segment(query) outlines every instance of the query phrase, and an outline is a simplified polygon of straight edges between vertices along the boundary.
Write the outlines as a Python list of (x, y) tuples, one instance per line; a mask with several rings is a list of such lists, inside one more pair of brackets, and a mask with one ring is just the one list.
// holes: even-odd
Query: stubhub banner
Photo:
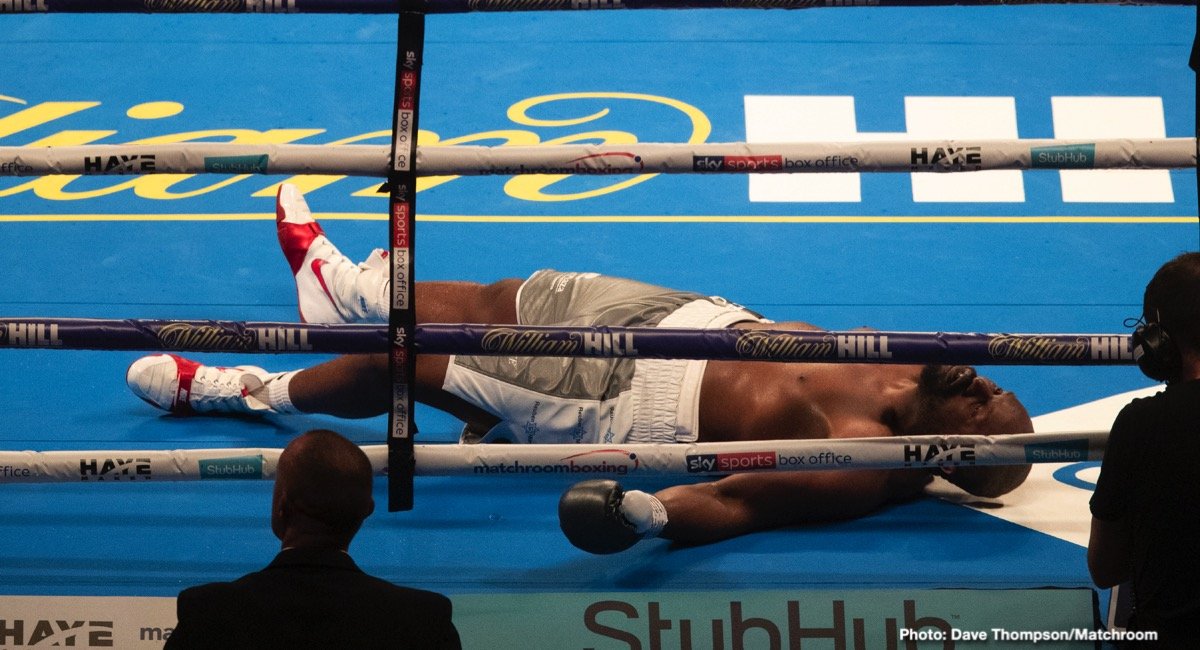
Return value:
[(1093, 648), (1095, 612), (1091, 589), (1003, 590), (880, 590), (563, 593), (453, 596), (456, 622), (465, 648), (642, 649), (788, 648), (805, 647), (865, 648), (934, 647), (953, 647), (956, 641), (1008, 641), (1014, 638), (1033, 638), (1033, 632), (1086, 640), (1055, 643), (1056, 648)]
[[(781, 648), (805, 646), (859, 648), (946, 647), (957, 641), (1007, 641), (1041, 635), (1083, 640), (1054, 643), (1056, 648), (1091, 648), (1095, 617), (1094, 593), (1090, 589), (1000, 590), (899, 590), (550, 593), (452, 595), (454, 618), (465, 648), (586, 649)], [(4, 596), (0, 598), (0, 648), (68, 646), (78, 648), (161, 648), (175, 626), (175, 597), (46, 597)]]

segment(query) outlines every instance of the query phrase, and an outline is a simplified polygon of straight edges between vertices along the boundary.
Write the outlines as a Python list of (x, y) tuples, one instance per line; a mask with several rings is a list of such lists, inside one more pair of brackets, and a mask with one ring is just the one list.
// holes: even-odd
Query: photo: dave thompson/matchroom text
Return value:
[(936, 628), (900, 628), (899, 633), (899, 641), (945, 641), (968, 642), (1035, 643), (1074, 642), (1128, 642), (1157, 641), (1157, 632), (1149, 631), (1113, 630), (1078, 628), (1063, 630), (1013, 630), (1002, 628), (993, 628), (986, 630), (967, 630), (940, 626)]

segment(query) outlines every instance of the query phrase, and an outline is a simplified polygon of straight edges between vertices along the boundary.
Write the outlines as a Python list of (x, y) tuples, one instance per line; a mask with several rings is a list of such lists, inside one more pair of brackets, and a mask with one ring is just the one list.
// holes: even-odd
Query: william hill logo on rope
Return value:
[(263, 457), (259, 455), (250, 456), (234, 457), (212, 459), (199, 459), (198, 465), (201, 480), (214, 479), (260, 479), (263, 475)]
[(5, 324), (0, 324), (0, 344), (15, 347), (28, 347), (37, 348), (58, 347), (64, 344), (60, 337), (59, 324), (10, 322)]
[(0, 13), (48, 12), (48, 7), (47, 0), (0, 0)]
[(80, 477), (82, 481), (128, 481), (151, 480), (151, 462), (149, 458), (97, 458), (97, 459), (80, 459)]

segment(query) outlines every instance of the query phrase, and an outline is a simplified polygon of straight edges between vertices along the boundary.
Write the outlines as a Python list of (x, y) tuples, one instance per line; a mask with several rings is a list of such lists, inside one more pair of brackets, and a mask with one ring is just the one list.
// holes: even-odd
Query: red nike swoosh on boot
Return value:
[(328, 287), (321, 272), (321, 269), (324, 265), (326, 263), (324, 259), (319, 258), (312, 261), (310, 268), (317, 278), (321, 288), (332, 304), (336, 306), (337, 302)]
[(316, 238), (324, 234), (323, 230), (318, 223), (314, 222), (303, 224), (286, 223), (281, 220), (277, 222), (277, 234), (281, 248), (294, 274), (299, 272), (303, 264), (304, 259)]

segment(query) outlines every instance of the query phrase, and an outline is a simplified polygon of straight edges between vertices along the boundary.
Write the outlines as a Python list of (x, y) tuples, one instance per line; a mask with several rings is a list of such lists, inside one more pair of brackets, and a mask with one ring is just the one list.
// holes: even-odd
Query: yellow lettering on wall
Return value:
[[(493, 146), (524, 145), (535, 145), (539, 143), (539, 136), (531, 131), (509, 129), (488, 131), (441, 140), (437, 133), (421, 130), (418, 137), (418, 146), (445, 146), (471, 144), (489, 144)], [(419, 177), (417, 183), (417, 193), (460, 178), (457, 174), (456, 175), (435, 176)], [(388, 196), (377, 191), (380, 185), (376, 184), (353, 193), (353, 196), (364, 197)]]
[[(649, 94), (614, 92), (581, 92), (543, 95), (512, 103), (506, 114), (516, 128), (499, 129), (442, 139), (438, 133), (422, 129), (417, 136), (422, 147), (473, 144), (500, 146), (579, 143), (584, 142), (619, 145), (639, 142), (635, 132), (600, 128), (542, 140), (545, 135), (533, 129), (568, 129), (582, 125), (601, 126), (596, 122), (617, 112), (621, 102), (648, 102), (682, 112), (688, 132), (686, 143), (706, 142), (712, 131), (710, 120), (696, 107), (674, 99)], [(80, 177), (59, 175), (39, 177), (5, 189), (0, 188), (0, 198), (30, 192), (42, 199), (61, 201), (92, 199), (132, 189), (138, 197), (155, 200), (181, 200), (211, 193), (243, 181), (251, 175), (236, 175), (190, 190), (175, 189), (196, 174), (149, 174), (112, 180), (112, 185), (98, 188), (95, 179), (88, 184), (95, 189), (73, 191), (69, 185)], [(656, 174), (643, 174), (635, 176), (589, 177), (574, 180), (576, 186), (590, 187), (585, 191), (568, 191), (560, 184), (568, 179), (567, 175), (514, 176), (503, 185), (506, 193), (514, 198), (532, 201), (570, 201), (596, 197), (626, 189), (650, 179)], [(128, 144), (170, 144), (197, 141), (216, 141), (243, 144), (281, 144), (294, 142), (326, 132), (322, 129), (275, 129), (262, 131), (236, 128), (192, 131), (162, 135), (136, 140)], [(43, 102), (0, 118), (0, 138), (6, 138), (100, 105), (100, 102)], [(28, 145), (41, 146), (75, 146), (93, 143), (117, 134), (115, 130), (63, 130)], [(183, 105), (173, 102), (149, 102), (132, 106), (126, 114), (133, 119), (156, 119), (182, 113)], [(286, 179), (307, 194), (347, 178), (343, 175), (300, 175)], [(391, 135), (391, 130), (378, 130), (333, 141), (327, 145), (343, 145), (376, 141), (383, 145)], [(456, 175), (418, 178), (418, 193), (460, 178)], [(358, 197), (382, 197), (377, 181), (351, 195)], [(273, 197), (279, 183), (252, 192), (253, 197)], [(549, 119), (532, 115), (553, 105), (554, 113), (568, 117)], [(603, 108), (571, 112), (571, 107), (599, 105)]]
[[(74, 175), (55, 175), (38, 177), (4, 190), (0, 190), (0, 198), (15, 195), (29, 190), (41, 198), (49, 198), (55, 196), (70, 196), (76, 198), (91, 198), (122, 190), (131, 186), (127, 183), (117, 188), (105, 188), (88, 192), (74, 193), (66, 192), (63, 186), (80, 176)], [(30, 143), (28, 146), (76, 146), (88, 144), (109, 136), (114, 135), (117, 131), (101, 131), (67, 130)]]
[[(31, 190), (41, 199), (65, 201), (91, 199), (114, 194), (131, 189), (141, 198), (164, 200), (189, 198), (219, 190), (249, 177), (249, 175), (237, 175), (198, 189), (186, 192), (170, 192), (171, 187), (190, 178), (196, 174), (161, 174), (141, 176), (124, 180), (110, 186), (83, 191), (67, 190), (67, 185), (78, 179), (80, 175), (56, 175), (40, 177), (4, 190), (0, 190), (0, 198)], [(245, 129), (225, 129), (195, 131), (157, 136), (133, 141), (128, 144), (169, 144), (213, 138), (228, 138), (228, 142), (242, 144), (267, 144), (286, 143), (321, 133), (321, 129), (276, 129), (263, 132)], [(32, 146), (73, 146), (91, 143), (117, 133), (116, 131), (63, 131), (30, 144)]]
[[(303, 195), (346, 178), (344, 175), (307, 175), (295, 175), (278, 183), (273, 184), (252, 194), (253, 197), (273, 197), (277, 192), (279, 185), (283, 183), (293, 183)], [(392, 134), (391, 130), (380, 130), (341, 139), (326, 144), (331, 145), (345, 145), (361, 143), (367, 140), (382, 138), (390, 138)], [(420, 131), (418, 136), (419, 140), (428, 132)]]
[(0, 138), (6, 137), (90, 108), (100, 105), (100, 102), (45, 102), (0, 118)]
[(89, 144), (118, 133), (113, 130), (66, 130), (31, 143), (27, 146), (76, 146)]
[[(0, 138), (10, 136), (36, 127), (72, 114), (98, 106), (100, 102), (44, 102), (34, 106), (0, 118)], [(47, 176), (33, 179), (0, 191), (0, 197), (12, 196), (27, 191), (32, 191), (41, 198), (47, 198), (55, 193), (55, 187), (59, 188), (74, 177)], [(100, 131), (66, 131), (31, 142), (26, 146), (70, 146), (86, 144), (115, 133), (115, 131)]]
[(703, 112), (690, 104), (666, 97), (636, 93), (612, 92), (580, 92), (547, 95), (529, 98), (513, 104), (507, 112), (508, 118), (515, 123), (533, 126), (547, 126), (556, 127), (577, 125), (600, 119), (609, 113), (611, 109), (605, 108), (590, 115), (576, 118), (552, 120), (529, 117), (528, 112), (535, 107), (553, 102), (583, 99), (618, 99), (658, 103), (677, 109), (688, 117), (692, 128), (687, 143), (704, 142), (711, 133), (711, 123)]
[[(578, 125), (597, 120), (609, 114), (610, 108), (605, 108), (585, 116), (555, 120), (535, 118), (528, 115), (531, 109), (548, 103), (584, 99), (613, 99), (643, 101), (662, 104), (680, 111), (688, 118), (691, 128), (687, 143), (703, 143), (711, 133), (711, 123), (702, 111), (691, 105), (674, 99), (647, 94), (612, 92), (586, 92), (557, 94), (530, 98), (512, 105), (507, 114), (510, 120), (519, 124), (557, 127)], [(532, 201), (567, 201), (591, 198), (619, 191), (649, 180), (657, 174), (642, 174), (587, 191), (562, 194), (548, 194), (543, 190), (565, 179), (568, 175), (542, 175), (516, 176), (505, 184), (505, 192), (515, 198)], [(630, 144), (638, 141), (634, 134), (620, 131), (594, 131), (547, 140), (544, 144), (564, 144), (598, 139), (601, 144)]]
[[(565, 174), (516, 175), (505, 183), (504, 190), (509, 196), (530, 201), (566, 201), (590, 198), (618, 191), (648, 180), (658, 174), (642, 174), (612, 183), (603, 187), (581, 192), (565, 194), (547, 194), (543, 190), (549, 186), (572, 177)], [(633, 134), (619, 131), (594, 131), (566, 136), (546, 141), (546, 145), (571, 144), (581, 142), (596, 143), (606, 145), (631, 144), (637, 141)]]

